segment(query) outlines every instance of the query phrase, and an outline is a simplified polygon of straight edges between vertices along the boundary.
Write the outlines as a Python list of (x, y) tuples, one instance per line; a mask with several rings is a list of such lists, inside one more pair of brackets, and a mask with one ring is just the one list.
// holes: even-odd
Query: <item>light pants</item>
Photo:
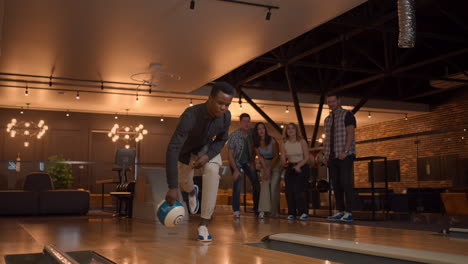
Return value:
[[(222, 164), (222, 160), (220, 154), (218, 154), (206, 163), (202, 168), (203, 174), (202, 178), (203, 184), (201, 207), (201, 218), (210, 220), (215, 208), (220, 178), (219, 171)], [(193, 191), (194, 182), (193, 184), (194, 169), (191, 166), (198, 156), (192, 155), (189, 164), (178, 162), (178, 173), (179, 185), (182, 190), (189, 193)]]
[[(280, 192), (280, 170), (279, 166), (275, 166), (271, 171), (270, 179), (265, 181), (262, 177), (263, 177), (263, 171), (260, 172), (259, 180), (261, 180), (260, 191), (259, 212), (270, 212), (272, 216), (277, 216), (279, 212)], [(266, 166), (270, 166), (272, 160), (265, 160)]]

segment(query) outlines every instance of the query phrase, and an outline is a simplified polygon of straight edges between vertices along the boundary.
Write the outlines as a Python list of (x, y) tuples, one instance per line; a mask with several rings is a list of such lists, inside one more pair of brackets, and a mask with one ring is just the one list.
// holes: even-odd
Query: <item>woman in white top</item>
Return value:
[(308, 211), (305, 196), (305, 189), (308, 182), (309, 168), (307, 163), (309, 159), (309, 153), (307, 144), (300, 134), (297, 125), (293, 123), (289, 123), (285, 128), (283, 132), (283, 144), (281, 144), (281, 163), (286, 168), (285, 179), (286, 196), (288, 207), (288, 220), (294, 220), (298, 215), (300, 220), (308, 220)]
[(261, 183), (259, 205), (259, 213), (258, 217), (262, 220), (265, 216), (265, 213), (269, 213), (273, 217), (277, 217), (279, 212), (280, 182), (279, 152), (279, 147), (277, 142), (274, 137), (270, 136), (264, 123), (260, 122), (256, 123), (253, 135), (253, 140), (255, 152), (260, 164), (261, 178), (260, 176)]

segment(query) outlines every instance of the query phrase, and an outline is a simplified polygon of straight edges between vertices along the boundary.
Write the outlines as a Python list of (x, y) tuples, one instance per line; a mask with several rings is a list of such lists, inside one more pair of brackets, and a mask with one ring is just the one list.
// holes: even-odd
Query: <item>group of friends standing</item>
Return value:
[[(220, 153), (226, 142), (233, 181), (232, 206), (234, 218), (240, 217), (240, 195), (242, 179), (241, 175), (247, 176), (252, 184), (254, 211), (259, 218), (279, 216), (281, 170), (285, 171), (285, 188), (288, 211), (287, 220), (299, 219), (304, 221), (309, 218), (305, 195), (305, 189), (308, 184), (309, 172), (309, 151), (306, 141), (302, 136), (296, 124), (290, 123), (284, 128), (282, 139), (278, 140), (270, 135), (265, 124), (258, 122), (252, 130), (250, 117), (247, 113), (240, 114), (240, 128), (228, 135), (232, 117), (228, 109), (235, 94), (235, 89), (227, 82), (217, 82), (213, 86), (208, 100), (204, 103), (189, 107), (183, 113), (168, 145), (166, 156), (166, 175), (169, 189), (166, 195), (166, 201), (172, 205), (179, 197), (179, 188), (188, 193), (188, 205), (190, 213), (194, 214), (199, 210), (200, 204), (198, 200), (198, 186), (193, 183), (194, 169), (202, 169), (203, 191), (197, 239), (201, 241), (211, 241), (212, 237), (208, 230), (208, 226), (215, 208), (220, 177), (219, 170), (222, 165)], [(355, 155), (354, 130), (357, 125), (353, 113), (342, 108), (339, 96), (330, 93), (327, 97), (327, 103), (331, 111), (330, 115), (325, 119), (324, 165), (328, 166), (336, 201), (337, 213), (327, 219), (334, 220), (353, 221), (351, 212), (353, 184), (353, 162)], [(256, 167), (255, 158), (259, 159)]]
[(231, 133), (228, 142), (229, 164), (231, 168), (233, 180), (232, 203), (234, 217), (240, 217), (240, 204), (241, 174), (247, 175), (252, 185), (253, 203), (254, 210), (260, 219), (268, 215), (275, 218), (279, 215), (281, 170), (285, 170), (285, 179), (286, 197), (288, 205), (288, 219), (293, 220), (298, 216), (300, 220), (308, 220), (307, 207), (304, 194), (309, 173), (308, 163), (309, 159), (309, 153), (307, 144), (300, 134), (297, 125), (290, 123), (284, 128), (282, 141), (277, 139), (269, 134), (266, 126), (263, 122), (256, 123), (252, 130), (250, 116), (244, 112), (240, 117), (240, 128)]

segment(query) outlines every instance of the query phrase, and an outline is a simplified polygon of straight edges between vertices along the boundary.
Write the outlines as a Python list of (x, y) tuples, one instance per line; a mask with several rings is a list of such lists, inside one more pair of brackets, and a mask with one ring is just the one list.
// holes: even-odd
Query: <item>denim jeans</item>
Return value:
[[(246, 163), (242, 164), (241, 168), (250, 181), (252, 186), (252, 190), (254, 207), (254, 211), (258, 213), (258, 207), (260, 190), (260, 186), (258, 178), (255, 170), (251, 170), (250, 164)], [(238, 179), (233, 182), (232, 199), (232, 207), (233, 211), (240, 211), (240, 194), (242, 186), (243, 180), (242, 182), (243, 177), (238, 177)], [(231, 172), (233, 171), (231, 168)]]

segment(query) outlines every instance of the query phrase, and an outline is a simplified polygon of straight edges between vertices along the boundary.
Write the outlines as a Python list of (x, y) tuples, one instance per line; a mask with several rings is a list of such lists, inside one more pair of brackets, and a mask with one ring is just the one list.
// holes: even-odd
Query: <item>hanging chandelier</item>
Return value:
[(24, 143), (24, 147), (28, 147), (32, 138), (35, 137), (38, 139), (41, 139), (48, 129), (48, 127), (45, 123), (44, 120), (40, 120), (40, 121), (36, 123), (32, 121), (19, 121), (14, 118), (7, 124), (6, 132), (9, 133), (10, 137), (14, 139), (17, 135), (19, 136), (23, 136), (25, 140)]
[(137, 143), (142, 140), (143, 140), (144, 136), (148, 134), (148, 130), (144, 128), (144, 127), (141, 123), (137, 126), (132, 126), (128, 125), (120, 126), (120, 125), (116, 123), (111, 129), (109, 133), (108, 132), (108, 137), (114, 142), (118, 142), (116, 141), (120, 140), (124, 141), (126, 150), (130, 148), (130, 145), (133, 141)]

